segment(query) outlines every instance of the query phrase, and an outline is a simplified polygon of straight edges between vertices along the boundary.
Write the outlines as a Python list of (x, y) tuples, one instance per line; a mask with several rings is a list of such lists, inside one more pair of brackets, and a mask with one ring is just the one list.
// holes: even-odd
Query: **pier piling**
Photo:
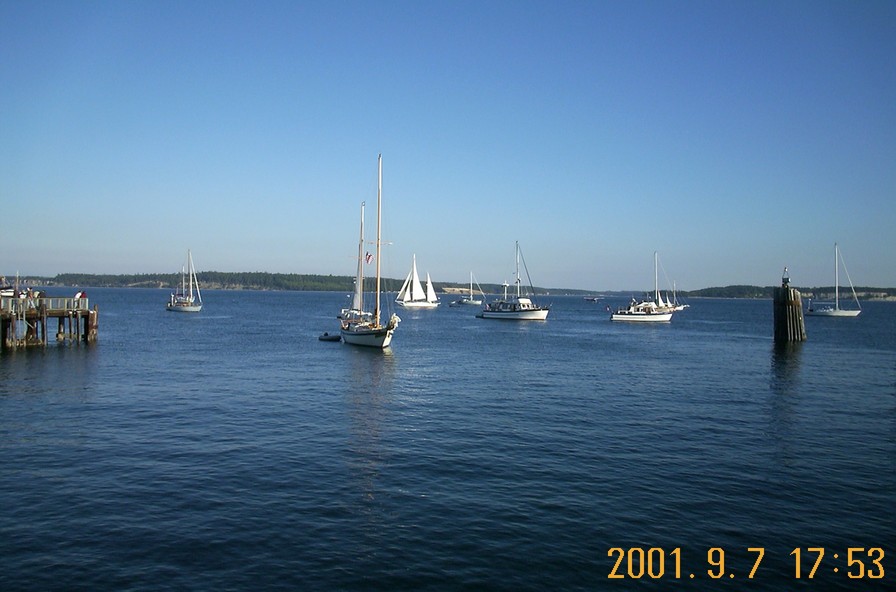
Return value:
[(801, 342), (807, 339), (804, 322), (801, 300), (801, 295), (799, 291), (789, 286), (789, 274), (785, 266), (781, 287), (774, 290), (774, 339), (776, 343)]

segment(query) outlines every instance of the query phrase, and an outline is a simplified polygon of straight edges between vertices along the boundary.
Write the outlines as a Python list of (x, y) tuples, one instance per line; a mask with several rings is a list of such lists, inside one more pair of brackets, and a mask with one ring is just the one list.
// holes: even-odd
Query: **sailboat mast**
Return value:
[(519, 262), (520, 258), (519, 251), (518, 241), (515, 242), (516, 260), (516, 295), (518, 299), (521, 295), (521, 290), (520, 286), (521, 282), (519, 268)]
[(835, 273), (835, 310), (839, 310), (839, 266), (838, 262), (839, 250), (838, 245), (839, 244), (835, 243), (835, 255), (834, 259)]
[(352, 302), (352, 308), (357, 311), (363, 311), (363, 276), (364, 254), (364, 226), (365, 202), (362, 200), (361, 207), (359, 241), (358, 262), (355, 291)]
[(376, 325), (380, 325), (380, 301), (381, 297), (380, 293), (381, 271), (381, 259), (380, 255), (381, 245), (381, 203), (382, 181), (382, 157), (380, 153), (378, 156), (378, 178), (377, 201), (377, 227), (376, 250), (376, 302), (374, 314), (374, 321)]
[(656, 250), (654, 254), (655, 260), (655, 302), (659, 304), (658, 279), (658, 254)]
[(189, 291), (188, 296), (192, 299), (193, 289), (193, 264), (191, 254), (191, 252), (188, 248), (188, 257)]

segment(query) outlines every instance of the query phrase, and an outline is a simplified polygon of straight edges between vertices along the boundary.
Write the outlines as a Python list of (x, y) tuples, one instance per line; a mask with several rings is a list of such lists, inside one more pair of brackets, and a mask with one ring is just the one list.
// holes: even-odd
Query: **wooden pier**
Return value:
[(90, 309), (87, 297), (24, 297), (20, 296), (16, 297), (0, 297), (0, 348), (7, 349), (32, 346), (46, 346), (49, 341), (48, 327), (51, 319), (58, 319), (55, 340), (82, 343), (93, 343), (97, 340), (98, 320), (98, 306)]

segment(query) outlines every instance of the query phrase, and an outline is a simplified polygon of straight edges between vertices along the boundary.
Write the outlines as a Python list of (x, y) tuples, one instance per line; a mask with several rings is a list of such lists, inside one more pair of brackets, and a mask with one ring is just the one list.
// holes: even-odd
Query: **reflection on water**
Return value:
[(785, 395), (791, 392), (798, 384), (799, 373), (803, 342), (789, 342), (787, 343), (775, 343), (772, 349), (771, 359), (770, 387), (772, 392)]

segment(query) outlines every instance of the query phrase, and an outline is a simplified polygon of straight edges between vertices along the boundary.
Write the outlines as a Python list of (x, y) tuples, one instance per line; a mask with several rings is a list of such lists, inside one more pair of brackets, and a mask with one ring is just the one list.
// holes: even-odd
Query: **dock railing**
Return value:
[(76, 312), (78, 311), (89, 312), (89, 303), (88, 298), (58, 297), (23, 297), (4, 297), (0, 298), (0, 312), (16, 315), (33, 310), (40, 310), (42, 306), (45, 306), (47, 311), (57, 311)]

